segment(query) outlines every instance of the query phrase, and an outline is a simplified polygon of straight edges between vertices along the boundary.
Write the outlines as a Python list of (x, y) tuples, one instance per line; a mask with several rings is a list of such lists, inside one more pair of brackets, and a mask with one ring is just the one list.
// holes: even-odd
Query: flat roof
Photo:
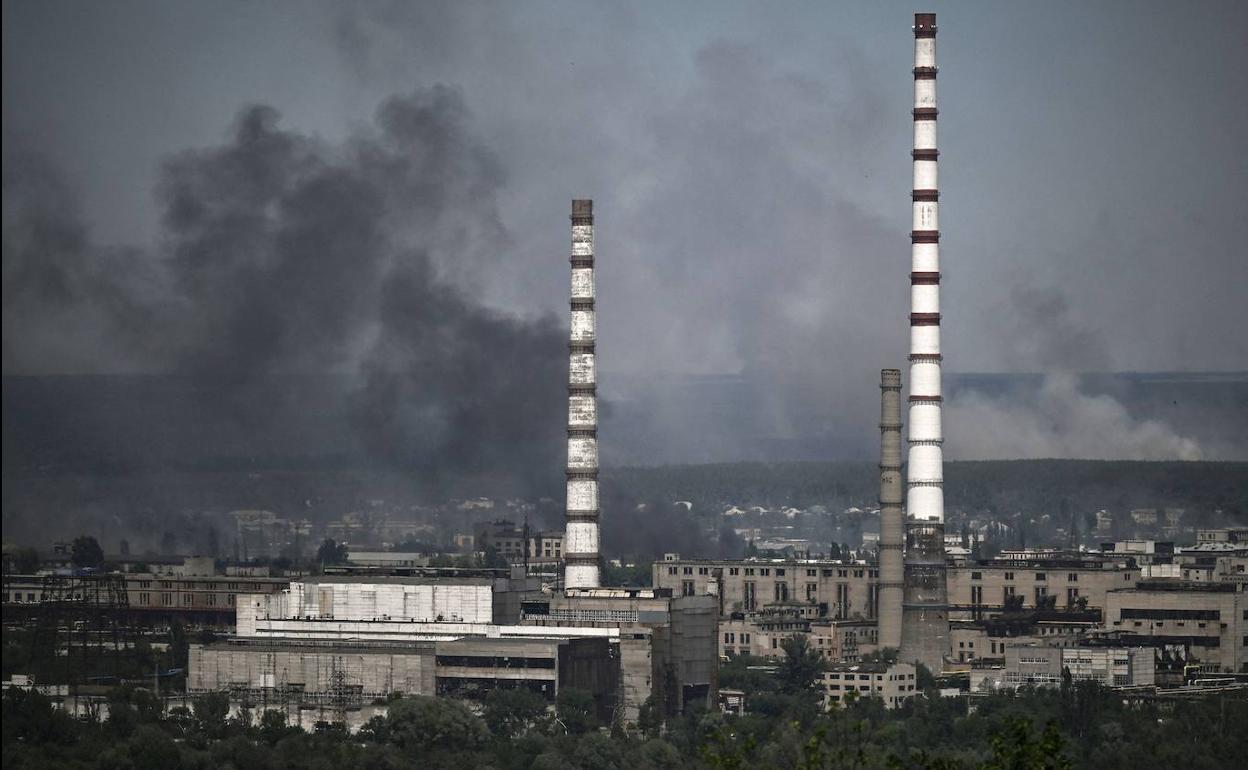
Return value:
[(326, 574), (318, 576), (307, 576), (297, 579), (293, 579), (291, 583), (328, 584), (363, 584), (396, 585), (488, 586), (493, 586), (494, 578), (475, 576), (457, 576), (437, 577), (389, 575), (385, 574), (371, 575)]

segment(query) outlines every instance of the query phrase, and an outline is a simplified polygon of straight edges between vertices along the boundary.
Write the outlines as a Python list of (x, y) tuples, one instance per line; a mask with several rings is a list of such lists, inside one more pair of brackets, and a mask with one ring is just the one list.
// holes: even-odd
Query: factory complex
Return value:
[[(880, 372), (879, 539), (874, 558), (797, 558), (691, 559), (674, 552), (652, 565), (651, 588), (602, 586), (599, 480), (594, 207), (590, 199), (572, 199), (564, 531), (531, 535), (510, 529), (487, 533), (513, 563), (506, 568), (440, 569), (382, 552), (364, 553), (321, 574), (289, 579), (262, 577), (147, 576), (122, 580), (128, 608), (229, 616), (234, 632), (226, 638), (190, 643), (187, 694), (228, 692), (233, 702), (277, 709), (357, 710), (400, 694), (477, 698), (496, 689), (525, 689), (553, 702), (564, 689), (587, 693), (604, 724), (636, 725), (647, 707), (667, 717), (698, 709), (748, 709), (750, 693), (719, 692), (719, 665), (738, 656), (780, 659), (789, 640), (800, 638), (828, 664), (817, 681), (827, 708), (861, 697), (878, 697), (891, 709), (919, 694), (921, 673), (963, 677), (972, 692), (1024, 685), (1056, 685), (1067, 676), (1124, 688), (1190, 684), (1199, 677), (1248, 673), (1248, 541), (1182, 551), (1156, 543), (1108, 543), (1099, 551), (1020, 551), (974, 560), (947, 550), (945, 527), (941, 318), (935, 14), (914, 15), (912, 191), (908, 384), (897, 367)], [(35, 594), (6, 579), (6, 614), (11, 595)], [(189, 582), (188, 599), (171, 587)], [(530, 559), (552, 570), (529, 569)]]

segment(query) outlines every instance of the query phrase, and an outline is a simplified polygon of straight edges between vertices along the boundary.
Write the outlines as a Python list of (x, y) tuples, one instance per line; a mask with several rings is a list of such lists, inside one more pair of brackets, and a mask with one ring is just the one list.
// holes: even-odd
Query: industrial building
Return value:
[(718, 596), (721, 614), (757, 611), (770, 606), (797, 603), (817, 607), (816, 617), (873, 619), (877, 617), (879, 568), (865, 563), (826, 559), (676, 559), (654, 563), (652, 569), (653, 586), (688, 596), (710, 594)]
[(1006, 651), (1002, 684), (1009, 687), (1025, 685), (1038, 686), (1059, 686), (1067, 676), (1073, 681), (1094, 681), (1106, 686), (1152, 686), (1155, 682), (1155, 656), (1153, 648), (1136, 647), (1074, 646), (1062, 647), (1039, 643), (1011, 644)]
[(1199, 662), (1204, 670), (1212, 672), (1248, 672), (1248, 599), (1243, 582), (1189, 582), (1178, 580), (1144, 580), (1131, 587), (1108, 592), (1104, 628), (1118, 632), (1125, 643), (1163, 649), (1168, 648), (1183, 649), (1185, 659)]
[(1113, 590), (1132, 587), (1141, 576), (1139, 568), (1130, 563), (1099, 554), (1054, 553), (1022, 555), (961, 563), (947, 568), (947, 589), (950, 617), (956, 619), (980, 618), (1002, 611), (1010, 600), (1021, 601), (1020, 608), (1035, 608), (1052, 600), (1056, 608), (1078, 607), (1101, 610), (1107, 606), (1107, 595)]
[(823, 704), (825, 709), (843, 705), (859, 698), (877, 697), (881, 699), (886, 709), (893, 709), (903, 705), (904, 701), (918, 694), (916, 670), (914, 664), (898, 663), (875, 663), (831, 666), (821, 673), (819, 683), (823, 691)]

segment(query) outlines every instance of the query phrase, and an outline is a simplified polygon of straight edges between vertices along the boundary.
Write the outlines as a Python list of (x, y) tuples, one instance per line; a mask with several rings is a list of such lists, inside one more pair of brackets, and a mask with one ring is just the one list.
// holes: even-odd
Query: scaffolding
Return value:
[(41, 581), (41, 601), (37, 611), (31, 636), (31, 661), (47, 682), (75, 685), (114, 680), (126, 673), (125, 663), (134, 663), (134, 632), (126, 623), (129, 606), (125, 577), (121, 575), (47, 575)]

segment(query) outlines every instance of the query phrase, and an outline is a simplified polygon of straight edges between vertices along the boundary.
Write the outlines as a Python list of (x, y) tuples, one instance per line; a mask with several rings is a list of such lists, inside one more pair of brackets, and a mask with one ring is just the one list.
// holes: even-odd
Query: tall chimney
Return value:
[(949, 650), (946, 574), (944, 555), (943, 456), (939, 285), (940, 281), (936, 125), (936, 78), (935, 39), (937, 31), (935, 14), (915, 14), (913, 194), (911, 298), (911, 332), (907, 499), (908, 525), (905, 564), (901, 658), (905, 662), (921, 662), (937, 675)]
[(901, 372), (896, 369), (883, 369), (881, 373), (881, 420), (880, 491), (879, 495), (880, 519), (878, 605), (879, 609), (879, 644), (881, 648), (900, 649), (902, 632), (904, 520), (903, 511), (901, 436), (901, 408), (900, 404)]
[(566, 588), (590, 588), (599, 586), (599, 518), (595, 330), (595, 305), (593, 214), (593, 200), (573, 199), (571, 215), (571, 310), (566, 482), (566, 528), (564, 550)]

